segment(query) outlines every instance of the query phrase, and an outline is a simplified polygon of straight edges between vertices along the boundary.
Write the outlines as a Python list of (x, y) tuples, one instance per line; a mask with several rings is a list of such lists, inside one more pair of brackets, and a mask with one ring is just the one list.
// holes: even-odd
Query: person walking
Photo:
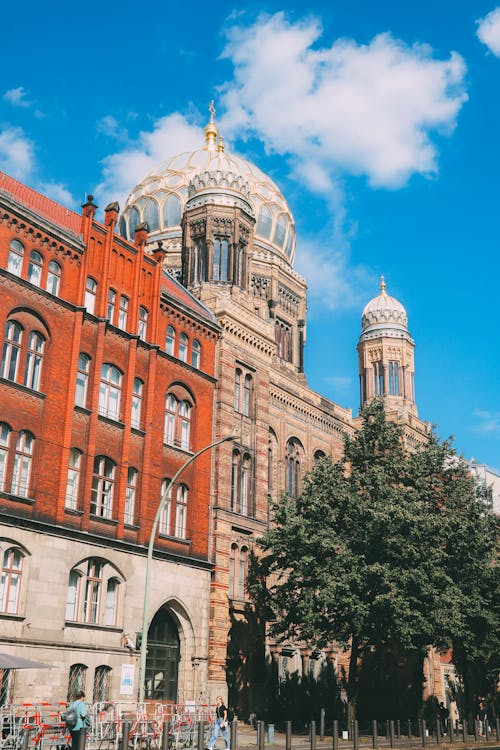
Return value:
[(214, 750), (214, 746), (220, 733), (225, 740), (226, 750), (230, 750), (230, 741), (228, 733), (228, 712), (221, 696), (217, 696), (216, 701), (216, 713), (212, 736), (211, 736), (206, 750)]
[(73, 727), (70, 728), (71, 742), (71, 746), (72, 750), (80, 750), (84, 743), (84, 738), (86, 731), (90, 724), (88, 714), (87, 707), (84, 701), (84, 691), (78, 691), (74, 701), (69, 704), (67, 712), (69, 714), (72, 710), (76, 715), (76, 722)]

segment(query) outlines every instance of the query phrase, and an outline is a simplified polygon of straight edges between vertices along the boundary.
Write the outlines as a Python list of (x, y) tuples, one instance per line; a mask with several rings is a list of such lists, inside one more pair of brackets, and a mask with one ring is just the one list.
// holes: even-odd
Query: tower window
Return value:
[(219, 238), (215, 238), (214, 243), (213, 272), (213, 281), (227, 281), (229, 277), (228, 268), (229, 255), (228, 250), (228, 243), (227, 239)]
[(385, 390), (384, 385), (384, 374), (383, 365), (381, 361), (373, 362), (374, 395), (377, 396), (384, 395)]
[(292, 363), (292, 332), (291, 327), (282, 321), (276, 318), (275, 329), (275, 338), (277, 345), (277, 354), (279, 358)]
[(389, 361), (388, 369), (389, 371), (389, 394), (398, 396), (400, 395), (399, 380), (399, 363), (396, 361)]

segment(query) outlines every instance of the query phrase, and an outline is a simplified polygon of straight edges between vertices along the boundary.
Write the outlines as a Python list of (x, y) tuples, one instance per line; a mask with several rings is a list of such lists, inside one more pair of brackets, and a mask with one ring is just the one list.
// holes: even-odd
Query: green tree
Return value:
[(376, 400), (363, 411), (361, 429), (352, 436), (345, 436), (344, 459), (336, 464), (329, 459), (321, 460), (305, 481), (301, 497), (297, 501), (284, 496), (272, 507), (273, 525), (261, 541), (264, 551), (261, 574), (267, 577), (270, 604), (274, 613), (273, 634), (319, 647), (335, 642), (350, 650), (349, 672), (346, 686), (350, 718), (355, 717), (360, 657), (369, 648), (381, 651), (395, 645), (408, 653), (424, 655), (427, 646), (445, 647), (467, 634), (466, 596), (456, 556), (458, 537), (463, 560), (470, 551), (470, 569), (481, 568), (480, 544), (473, 550), (465, 544), (468, 537), (459, 520), (464, 514), (482, 538), (491, 524), (486, 509), (463, 463), (458, 460), (449, 443), (440, 443), (433, 434), (427, 445), (414, 452), (406, 451), (401, 427), (386, 420), (382, 400)]

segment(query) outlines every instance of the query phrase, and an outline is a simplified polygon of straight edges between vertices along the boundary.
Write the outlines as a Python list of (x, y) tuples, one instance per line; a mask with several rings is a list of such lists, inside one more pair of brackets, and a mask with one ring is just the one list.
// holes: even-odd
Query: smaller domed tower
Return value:
[(357, 346), (360, 383), (360, 402), (361, 408), (375, 397), (383, 396), (386, 401), (388, 411), (405, 411), (417, 415), (414, 387), (414, 350), (415, 344), (409, 332), (407, 316), (405, 309), (400, 302), (386, 293), (386, 284), (382, 275), (380, 294), (369, 302), (365, 307), (362, 314), (362, 332)]

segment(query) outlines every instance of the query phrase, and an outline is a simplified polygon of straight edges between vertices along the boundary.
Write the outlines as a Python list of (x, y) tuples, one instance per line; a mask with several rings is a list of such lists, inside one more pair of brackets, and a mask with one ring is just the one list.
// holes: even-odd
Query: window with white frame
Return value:
[(114, 289), (110, 288), (108, 291), (108, 296), (107, 309), (106, 316), (108, 321), (113, 325), (115, 310), (117, 293)]
[(120, 295), (118, 317), (118, 328), (125, 331), (127, 327), (127, 322), (129, 302), (128, 298), (124, 295)]
[(76, 510), (78, 506), (78, 497), (81, 468), (82, 452), (77, 448), (71, 448), (69, 454), (65, 501), (65, 508), (72, 510)]
[(90, 366), (90, 357), (84, 353), (80, 353), (78, 361), (76, 382), (75, 399), (75, 405), (82, 407), (85, 407), (87, 402), (87, 395)]
[(186, 450), (190, 450), (190, 432), (192, 409), (190, 402), (186, 400), (180, 400), (172, 393), (166, 394), (164, 429), (164, 443), (174, 445)]
[(18, 614), (19, 600), (23, 568), (23, 554), (17, 547), (10, 547), (3, 553), (1, 577), (0, 582), (0, 612), (6, 614)]
[(116, 578), (111, 578), (107, 581), (106, 590), (106, 594), (104, 616), (104, 624), (112, 627), (116, 625), (117, 610), (119, 587), (119, 580)]
[(39, 390), (43, 357), (43, 353), (45, 341), (44, 337), (38, 331), (30, 331), (28, 338), (28, 347), (26, 357), (26, 364), (24, 376), (24, 385), (34, 390)]
[(131, 426), (135, 428), (140, 428), (141, 423), (142, 400), (144, 384), (140, 378), (134, 378), (132, 400), (131, 422)]
[(174, 534), (176, 538), (186, 539), (187, 508), (188, 496), (188, 489), (186, 485), (180, 484), (177, 488), (176, 498), (175, 527)]
[(19, 364), (23, 330), (20, 324), (16, 321), (8, 320), (6, 324), (5, 335), (2, 353), (2, 359), (0, 369), (0, 376), (11, 381), (16, 381)]
[(31, 250), (30, 257), (28, 267), (28, 281), (33, 284), (40, 286), (42, 271), (43, 259), (41, 254), (35, 250)]
[(86, 282), (85, 298), (84, 305), (89, 313), (94, 314), (95, 310), (97, 290), (97, 281), (91, 277), (87, 277)]
[(11, 488), (11, 494), (25, 498), (29, 496), (34, 441), (34, 437), (32, 433), (26, 430), (21, 430), (18, 436), (14, 460), (12, 481)]
[(166, 342), (165, 347), (166, 353), (172, 356), (175, 356), (175, 342), (176, 334), (175, 330), (172, 325), (168, 325), (166, 333)]
[(192, 353), (191, 362), (192, 366), (198, 369), (200, 368), (201, 350), (201, 346), (199, 341), (195, 339), (192, 345)]
[(94, 466), (92, 484), (90, 511), (92, 515), (107, 519), (112, 519), (115, 482), (115, 476), (116, 464), (109, 458), (105, 456), (96, 456), (94, 460)]
[(57, 296), (59, 292), (61, 276), (61, 268), (56, 261), (53, 260), (49, 262), (46, 285), (46, 290), (53, 295)]
[(144, 306), (140, 306), (139, 310), (138, 333), (139, 337), (143, 340), (146, 340), (147, 336), (148, 311)]
[(120, 587), (123, 580), (114, 566), (102, 558), (92, 557), (83, 560), (72, 568), (69, 574), (66, 607), (66, 622), (78, 622), (113, 627), (117, 625)]
[(136, 502), (136, 498), (138, 475), (138, 471), (133, 467), (129, 467), (127, 474), (126, 496), (125, 505), (124, 522), (127, 524), (132, 525), (134, 522)]
[(171, 535), (172, 497), (172, 488), (169, 478), (163, 478), (161, 485), (161, 490), (160, 501), (163, 501), (168, 489), (168, 493), (165, 500), (159, 523), (159, 533), (166, 535)]
[(184, 333), (182, 333), (179, 338), (179, 359), (184, 362), (187, 362), (188, 356), (188, 344), (189, 340), (187, 335)]
[(99, 414), (114, 420), (119, 420), (120, 414), (120, 404), (122, 377), (121, 371), (115, 366), (109, 363), (103, 363), (101, 371), (101, 378), (99, 394)]
[(7, 270), (17, 276), (21, 276), (24, 253), (24, 246), (19, 240), (13, 239), (10, 244)]
[(9, 452), (9, 443), (11, 430), (8, 424), (4, 423), (0, 423), (0, 491), (4, 491), (6, 478), (7, 464)]

